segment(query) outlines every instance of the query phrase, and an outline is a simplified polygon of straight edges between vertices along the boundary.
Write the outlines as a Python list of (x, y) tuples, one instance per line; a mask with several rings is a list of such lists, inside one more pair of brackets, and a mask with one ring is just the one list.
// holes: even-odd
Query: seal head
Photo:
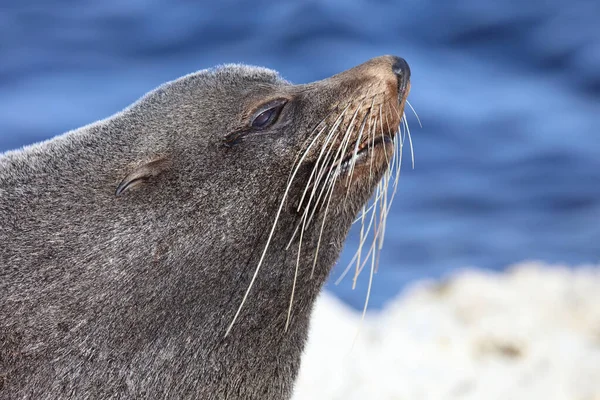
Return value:
[(161, 86), (116, 115), (48, 141), (0, 156), (0, 349), (0, 397), (49, 399), (60, 398), (134, 398), (289, 399), (304, 347), (312, 306), (339, 253), (352, 222), (374, 193), (382, 192), (381, 178), (390, 172), (400, 141), (398, 133), (409, 85), (409, 66), (400, 58), (385, 55), (327, 79), (294, 86), (269, 69), (229, 65), (192, 74)]

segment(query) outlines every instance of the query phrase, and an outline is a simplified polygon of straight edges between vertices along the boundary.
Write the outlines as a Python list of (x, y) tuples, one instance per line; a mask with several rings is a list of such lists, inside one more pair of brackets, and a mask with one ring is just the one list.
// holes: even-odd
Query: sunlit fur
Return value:
[[(379, 57), (328, 79), (303, 85), (292, 85), (268, 69), (233, 65), (197, 72), (163, 85), (118, 114), (45, 142), (0, 155), (0, 398), (17, 399), (246, 399), (277, 400), (290, 398), (304, 348), (313, 304), (339, 255), (349, 229), (359, 214), (363, 225), (361, 244), (373, 242), (369, 249), (359, 250), (354, 261), (355, 275), (368, 266), (374, 273), (406, 140), (399, 133), (407, 90), (399, 96), (391, 57)], [(260, 130), (249, 129), (252, 117), (268, 102), (279, 99), (286, 102), (275, 124)], [(394, 137), (391, 143), (375, 145), (381, 136)], [(367, 150), (360, 159), (352, 160), (363, 144)]]

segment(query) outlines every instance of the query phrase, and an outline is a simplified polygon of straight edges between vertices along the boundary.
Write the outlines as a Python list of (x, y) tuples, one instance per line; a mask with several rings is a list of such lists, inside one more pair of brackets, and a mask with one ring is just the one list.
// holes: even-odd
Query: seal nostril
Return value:
[(408, 64), (405, 59), (398, 57), (394, 57), (394, 60), (392, 66), (392, 71), (397, 75), (398, 79), (404, 80), (408, 80), (410, 77), (410, 72), (411, 74), (410, 68)]
[(397, 57), (393, 57), (392, 68), (393, 73), (396, 75), (397, 82), (398, 96), (398, 100), (400, 103), (405, 95), (406, 89), (409, 81), (411, 72), (408, 63), (403, 58)]

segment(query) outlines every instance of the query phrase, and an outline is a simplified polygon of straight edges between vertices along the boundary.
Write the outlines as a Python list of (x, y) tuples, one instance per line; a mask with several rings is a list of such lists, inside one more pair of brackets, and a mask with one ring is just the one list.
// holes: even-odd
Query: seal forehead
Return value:
[[(197, 71), (165, 83), (154, 90), (148, 93), (131, 107), (137, 110), (148, 110), (148, 104), (156, 103), (161, 105), (149, 107), (155, 112), (161, 108), (170, 110), (167, 114), (180, 115), (183, 109), (196, 107), (197, 110), (208, 110), (205, 114), (219, 114), (238, 115), (241, 111), (235, 108), (241, 101), (232, 102), (233, 99), (242, 100), (264, 92), (292, 84), (282, 78), (277, 71), (268, 68), (238, 64), (224, 64), (211, 68)], [(173, 107), (177, 108), (177, 113), (173, 112)], [(215, 111), (220, 107), (221, 111)]]
[(290, 83), (283, 79), (277, 71), (263, 67), (240, 64), (223, 64), (213, 68), (201, 70), (183, 77), (182, 79), (198, 79), (207, 82), (236, 84), (237, 83), (254, 83), (277, 84), (288, 84)]
[(284, 81), (277, 71), (263, 67), (240, 64), (224, 64), (213, 69), (213, 73), (218, 77), (238, 77), (253, 80), (270, 82), (275, 83)]

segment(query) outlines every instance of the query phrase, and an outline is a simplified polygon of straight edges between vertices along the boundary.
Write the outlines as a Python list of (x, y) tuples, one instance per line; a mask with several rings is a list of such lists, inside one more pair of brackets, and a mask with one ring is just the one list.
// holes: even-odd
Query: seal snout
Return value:
[(396, 56), (392, 56), (392, 71), (396, 76), (398, 88), (399, 102), (405, 93), (410, 80), (411, 71), (409, 66), (405, 59)]
[(388, 95), (390, 101), (397, 99), (398, 104), (402, 105), (410, 89), (410, 85), (411, 71), (409, 65), (405, 59), (397, 56), (389, 55), (374, 58), (350, 70), (350, 76), (356, 77), (359, 81), (366, 78), (370, 82), (364, 87), (366, 88), (374, 82), (379, 82), (379, 84)]
[(399, 80), (407, 81), (410, 77), (411, 73), (410, 68), (408, 64), (405, 59), (396, 56), (392, 56), (393, 63), (392, 70)]

